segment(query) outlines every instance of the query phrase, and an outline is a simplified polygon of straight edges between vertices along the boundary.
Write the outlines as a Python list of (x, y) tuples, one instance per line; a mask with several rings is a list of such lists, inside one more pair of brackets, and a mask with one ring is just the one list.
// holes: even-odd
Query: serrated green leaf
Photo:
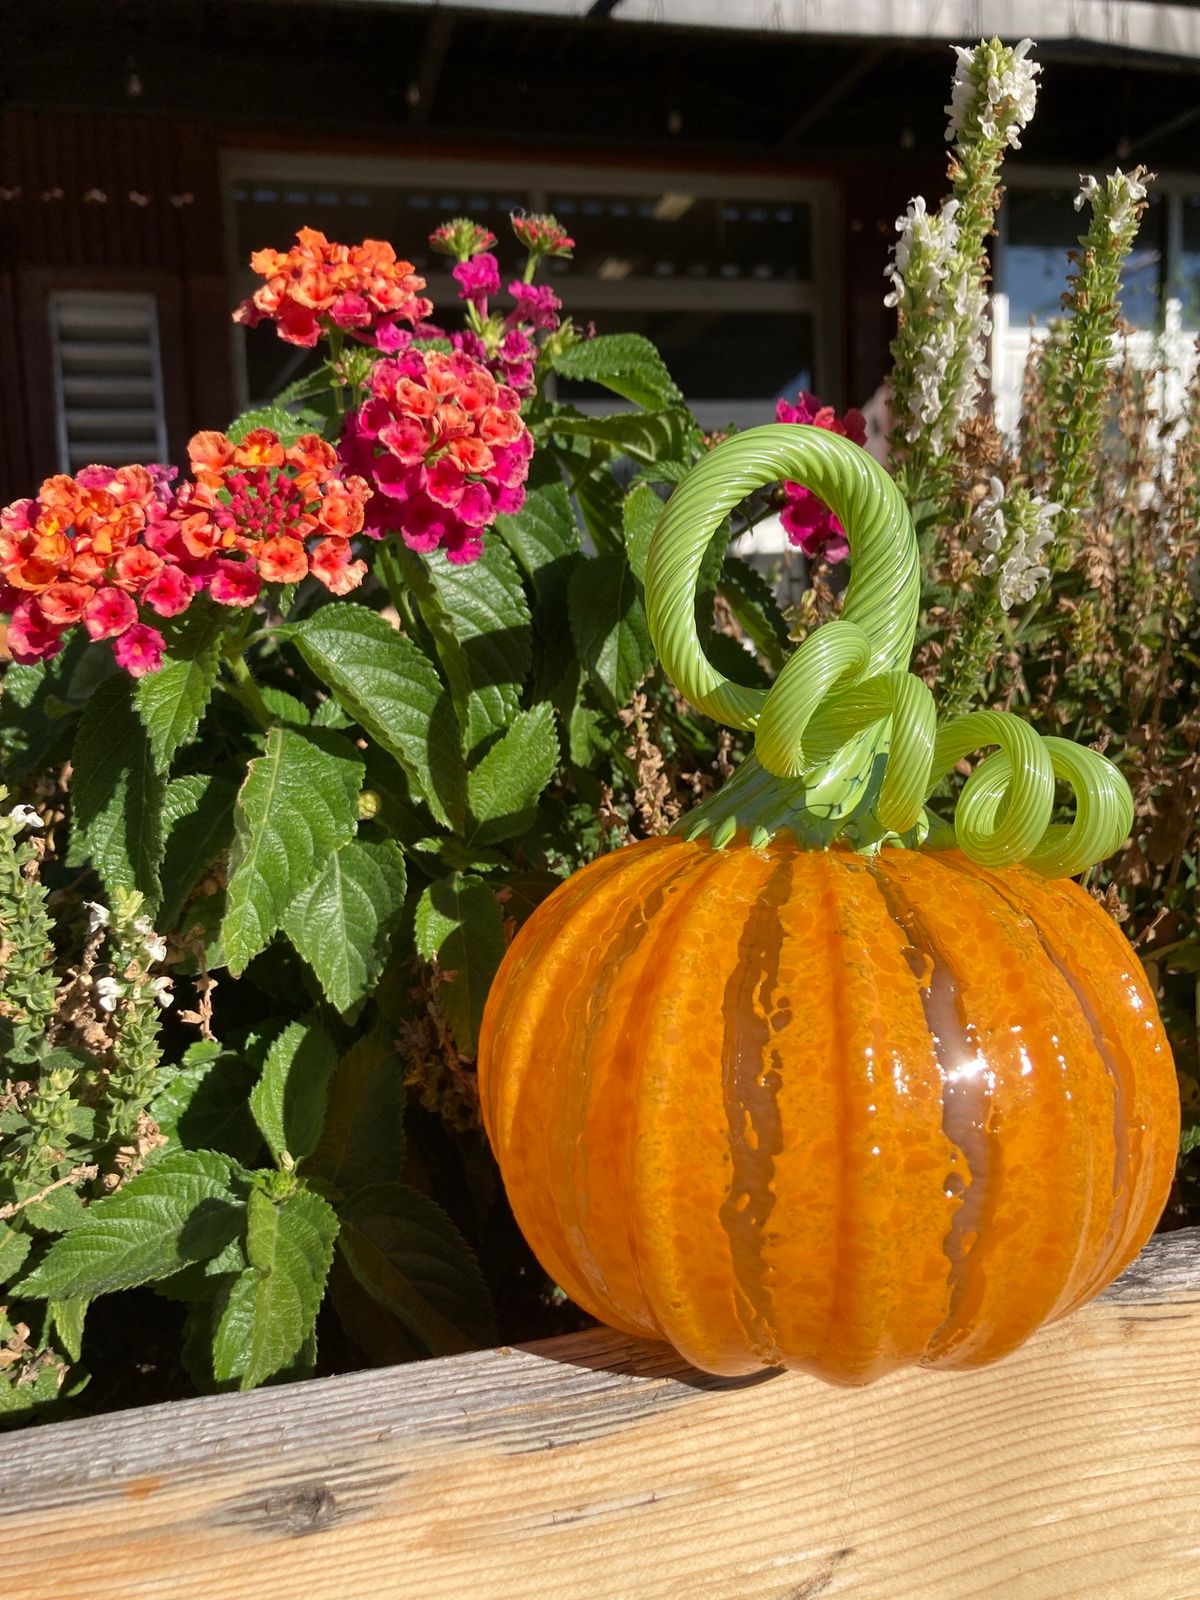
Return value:
[(423, 622), (428, 628), (450, 687), (467, 755), (507, 726), (520, 705), (521, 691), (532, 660), (532, 630), (528, 605), (514, 559), (501, 541), (486, 541), (480, 559), (468, 565), (451, 564), (440, 549), (422, 557), (407, 551), (399, 553), (403, 570), (417, 600)]
[(220, 936), (231, 972), (238, 976), (280, 926), (286, 910), (334, 852), (355, 834), (363, 766), (354, 748), (340, 736), (321, 729), (307, 732), (276, 726), (268, 732), (264, 756), (252, 761), (237, 801), (225, 915)]
[[(603, 554), (620, 555), (624, 549), (622, 525), (623, 490), (618, 479), (611, 469), (611, 451), (604, 447), (595, 447), (587, 466), (578, 468), (571, 476), (572, 491), (586, 530), (597, 550)], [(572, 580), (583, 563), (577, 562), (571, 576)], [(586, 441), (578, 440), (571, 443), (585, 445)]]
[(598, 383), (638, 405), (651, 408), (681, 404), (683, 396), (670, 375), (658, 351), (648, 338), (635, 334), (602, 335), (576, 344), (554, 356), (553, 367), (563, 377), (578, 381)]
[(655, 657), (638, 583), (623, 556), (605, 555), (578, 565), (571, 581), (569, 599), (571, 625), (576, 646), (598, 699), (614, 715), (627, 705), (634, 691), (654, 665)]
[(194, 739), (218, 675), (223, 620), (214, 605), (194, 605), (173, 628), (168, 624), (168, 648), (162, 667), (138, 680), (134, 695), (137, 710), (149, 739), (155, 766), (160, 775), (166, 773), (177, 750)]
[(360, 1193), (343, 1212), (339, 1243), (344, 1257), (358, 1283), (402, 1324), (432, 1355), (450, 1355), (493, 1343), (495, 1330), (486, 1283), (471, 1252), (451, 1221), (432, 1200), (403, 1184), (376, 1185)]
[(376, 613), (361, 605), (327, 605), (289, 629), (289, 636), (312, 671), (363, 729), (400, 764), (416, 791), (424, 797), (435, 818), (444, 825), (458, 828), (465, 817), (465, 771), (454, 707), (434, 665), (412, 641), (394, 629)]
[(227, 1159), (210, 1151), (181, 1151), (167, 1155), (112, 1194), (93, 1203), (73, 1230), (54, 1242), (40, 1264), (15, 1288), (20, 1294), (54, 1299), (87, 1298), (161, 1279), (190, 1263), (217, 1254), (241, 1229), (244, 1208), (233, 1189), (231, 1170)]
[(319, 704), (313, 714), (311, 720), (313, 726), (343, 729), (352, 726), (352, 720), (345, 712), (336, 699), (331, 696)]
[(250, 1096), (251, 1111), (272, 1155), (278, 1163), (286, 1152), (295, 1162), (311, 1154), (320, 1137), (325, 1110), (327, 1083), (337, 1061), (337, 1052), (329, 1036), (319, 1024), (296, 1021), (288, 1025), (270, 1047), (261, 1077)]
[(527, 830), (538, 798), (558, 767), (559, 751), (553, 708), (547, 701), (517, 715), (505, 735), (486, 752), (468, 778), (469, 810), (476, 825), (469, 836), (471, 844), (482, 845), (517, 836)]
[(319, 1142), (305, 1169), (346, 1197), (369, 1184), (399, 1179), (405, 1158), (404, 1095), (403, 1071), (387, 1031), (378, 1025), (372, 1033), (358, 1040), (339, 1063), (329, 1084), (327, 1113)]
[(72, 823), (69, 864), (77, 867), (90, 858), (110, 894), (118, 888), (141, 890), (151, 907), (156, 907), (161, 891), (159, 873), (163, 852), (162, 811), (165, 783), (155, 766), (150, 741), (133, 706), (133, 680), (122, 672), (100, 684), (84, 709), (73, 750)]
[(290, 941), (314, 972), (328, 1001), (342, 1013), (369, 995), (388, 958), (391, 942), (403, 912), (406, 880), (404, 856), (395, 842), (352, 839), (333, 855), (312, 885), (301, 893), (284, 914), (283, 927)]
[[(226, 429), (226, 436), (235, 443), (241, 442), (249, 432), (258, 429), (268, 429), (276, 433), (286, 448), (306, 433), (320, 433), (324, 419), (319, 413), (306, 411), (292, 412), (277, 404), (254, 408), (239, 415)], [(329, 386), (326, 377), (322, 386)]]
[(251, 1264), (232, 1282), (223, 1306), (213, 1342), (213, 1372), (219, 1383), (237, 1379), (241, 1390), (252, 1389), (294, 1363), (313, 1334), (338, 1233), (338, 1218), (329, 1204), (311, 1191), (299, 1190), (277, 1204), (261, 1190), (251, 1190), (247, 1210), (247, 1254)]
[(297, 697), (282, 689), (270, 684), (259, 686), (262, 699), (273, 719), (279, 722), (299, 727), (307, 727), (311, 720), (307, 709)]
[(171, 780), (166, 786), (162, 806), (162, 822), (165, 844), (161, 870), (162, 896), (157, 922), (164, 932), (174, 929), (187, 899), (209, 867), (230, 844), (234, 835), (234, 812), (238, 788), (225, 778), (193, 773)]
[(13, 1279), (21, 1267), (32, 1245), (32, 1237), (28, 1234), (14, 1230), (5, 1223), (0, 1221), (0, 1287)]
[(781, 669), (791, 648), (787, 625), (776, 602), (772, 586), (753, 566), (737, 557), (727, 556), (723, 562), (718, 588), (731, 610), (735, 619), (774, 671)]
[(189, 1049), (188, 1057), (150, 1104), (149, 1110), (160, 1131), (171, 1143), (193, 1149), (209, 1149), (222, 1152), (247, 1165), (254, 1163), (261, 1149), (261, 1138), (250, 1112), (248, 1099), (257, 1077), (253, 1066), (242, 1053), (213, 1045), (209, 1055), (197, 1059)]
[(630, 567), (639, 581), (644, 581), (651, 539), (664, 510), (664, 503), (651, 487), (641, 483), (626, 496), (623, 506), (623, 524), (626, 550)]
[(546, 425), (552, 434), (580, 437), (599, 443), (636, 462), (651, 465), (661, 460), (681, 460), (688, 456), (696, 429), (690, 414), (681, 409), (623, 412), (601, 417), (567, 412), (555, 414)]
[(78, 1362), (81, 1358), (82, 1340), (86, 1315), (90, 1301), (84, 1298), (76, 1297), (70, 1299), (50, 1300), (48, 1307), (49, 1315), (63, 1349), (72, 1362)]
[(582, 548), (581, 536), (573, 513), (565, 483), (557, 482), (529, 491), (520, 513), (496, 517), (495, 530), (513, 552), (531, 582), (538, 605), (533, 621), (542, 633), (556, 631), (565, 610), (567, 585)]
[(436, 960), (439, 968), (438, 1002), (450, 1026), (460, 1053), (470, 1059), (476, 1052), (479, 1026), (488, 991), (506, 949), (502, 914), (491, 888), (477, 876), (456, 874), (430, 885), (423, 893), (416, 908), (415, 933), (418, 952), (425, 960)]

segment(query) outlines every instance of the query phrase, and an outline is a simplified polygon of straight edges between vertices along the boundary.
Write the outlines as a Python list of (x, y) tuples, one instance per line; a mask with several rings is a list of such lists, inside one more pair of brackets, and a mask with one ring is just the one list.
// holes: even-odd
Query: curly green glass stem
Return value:
[[(954, 819), (954, 837), (961, 850), (994, 868), (1022, 861), (1048, 876), (1076, 875), (1118, 848), (1133, 825), (1132, 801), (1124, 778), (1106, 758), (1061, 738), (1043, 738), (1013, 713), (976, 711), (938, 727), (933, 695), (909, 669), (921, 594), (917, 542), (906, 503), (888, 473), (860, 447), (825, 430), (783, 423), (752, 429), (721, 443), (693, 469), (672, 496), (653, 534), (644, 591), (651, 634), (663, 666), (685, 697), (713, 718), (756, 733), (756, 749), (722, 791), (692, 812), (680, 827), (692, 837), (710, 827), (718, 845), (745, 826), (756, 843), (785, 826), (819, 844), (842, 834), (876, 847), (883, 839), (946, 837), (946, 826), (924, 812), (928, 796), (965, 756), (995, 745), (964, 785)], [(843, 523), (851, 549), (851, 575), (840, 620), (827, 623), (799, 646), (768, 691), (737, 684), (717, 670), (703, 653), (694, 606), (701, 563), (717, 527), (746, 494), (781, 480), (799, 481), (819, 496)], [(1050, 822), (1060, 779), (1074, 792), (1075, 817), (1068, 825)]]

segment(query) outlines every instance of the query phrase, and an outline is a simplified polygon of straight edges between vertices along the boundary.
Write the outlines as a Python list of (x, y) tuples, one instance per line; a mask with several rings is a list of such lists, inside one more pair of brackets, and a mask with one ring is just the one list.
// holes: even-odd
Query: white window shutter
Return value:
[(152, 294), (62, 290), (49, 296), (49, 317), (53, 351), (59, 470), (72, 473), (94, 462), (110, 466), (166, 460), (167, 449), (157, 303)]

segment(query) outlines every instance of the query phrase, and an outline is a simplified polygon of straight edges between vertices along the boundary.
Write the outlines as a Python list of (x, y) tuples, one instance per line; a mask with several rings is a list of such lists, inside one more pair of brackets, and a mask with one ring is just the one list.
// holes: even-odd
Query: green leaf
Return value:
[(654, 345), (643, 336), (635, 334), (602, 335), (576, 344), (554, 356), (553, 367), (561, 376), (578, 381), (598, 383), (636, 404), (650, 409), (681, 404), (683, 397)]
[(229, 967), (236, 977), (268, 943), (294, 899), (311, 882), (332, 853), (354, 835), (357, 824), (357, 800), (363, 772), (361, 760), (347, 740), (324, 730), (301, 731), (277, 726), (268, 731), (264, 756), (252, 761), (238, 797), (222, 941)]
[(723, 563), (718, 588), (738, 623), (770, 666), (777, 672), (781, 669), (791, 648), (787, 625), (776, 603), (772, 586), (753, 566), (737, 557), (726, 556)]
[(267, 684), (259, 686), (263, 702), (275, 721), (300, 727), (308, 726), (311, 720), (307, 709), (297, 697), (276, 686)]
[[(268, 429), (276, 433), (286, 448), (306, 433), (320, 433), (324, 418), (317, 412), (302, 411), (294, 413), (277, 404), (254, 408), (239, 415), (226, 429), (226, 436), (235, 443), (241, 442), (248, 433), (257, 429)], [(295, 398), (305, 397), (308, 391), (303, 390)], [(329, 383), (325, 377), (324, 387)]]
[(517, 714), (506, 734), (487, 751), (468, 778), (469, 813), (477, 824), (470, 836), (473, 844), (485, 844), (519, 835), (528, 830), (538, 798), (553, 776), (560, 755), (552, 705), (544, 701), (528, 711)]
[(690, 453), (696, 424), (685, 410), (670, 409), (644, 412), (623, 412), (601, 417), (568, 412), (555, 414), (546, 424), (551, 434), (580, 437), (595, 441), (636, 462), (651, 465), (661, 460), (682, 460)]
[(639, 581), (644, 582), (651, 539), (664, 510), (664, 503), (651, 487), (641, 483), (626, 496), (623, 506), (623, 524), (626, 550), (630, 567)]
[(222, 1249), (241, 1229), (244, 1207), (232, 1189), (231, 1167), (225, 1158), (211, 1151), (180, 1151), (163, 1157), (110, 1196), (94, 1202), (71, 1231), (53, 1243), (43, 1260), (15, 1289), (19, 1294), (63, 1300), (75, 1297), (88, 1298), (164, 1278), (192, 1261), (208, 1259)]
[(450, 687), (468, 755), (508, 725), (520, 706), (521, 690), (532, 661), (532, 633), (529, 609), (513, 557), (501, 541), (486, 541), (481, 558), (469, 565), (452, 565), (440, 550), (422, 557), (408, 551), (402, 553), (403, 570), (416, 596), (422, 619), (429, 629)]
[(430, 885), (423, 893), (416, 908), (415, 933), (418, 952), (426, 960), (436, 960), (439, 968), (438, 1003), (450, 1026), (460, 1053), (469, 1059), (475, 1055), (479, 1027), (487, 994), (505, 950), (503, 916), (491, 888), (477, 876), (457, 874)]
[(374, 842), (353, 838), (332, 856), (321, 875), (297, 897), (284, 916), (284, 929), (296, 949), (312, 968), (328, 1001), (342, 1013), (369, 995), (384, 966), (403, 911), (406, 882), (404, 856), (393, 840)]
[(327, 1112), (321, 1138), (305, 1169), (346, 1197), (367, 1185), (398, 1178), (404, 1164), (405, 1146), (403, 1073), (387, 1030), (379, 1026), (370, 1034), (358, 1040), (338, 1064), (329, 1085)]
[(613, 714), (625, 707), (638, 685), (654, 665), (655, 657), (637, 580), (623, 556), (605, 555), (580, 564), (571, 578), (569, 599), (571, 626), (576, 646), (597, 696)]
[(242, 1053), (212, 1043), (189, 1047), (182, 1065), (150, 1103), (149, 1111), (160, 1131), (170, 1142), (192, 1149), (207, 1149), (222, 1152), (245, 1164), (253, 1164), (261, 1149), (261, 1137), (249, 1111), (249, 1096), (257, 1078), (253, 1065)]
[(295, 1363), (313, 1335), (338, 1232), (338, 1218), (328, 1203), (312, 1192), (299, 1190), (277, 1204), (261, 1190), (251, 1190), (247, 1208), (247, 1254), (251, 1264), (233, 1281), (223, 1307), (213, 1343), (213, 1371), (218, 1383), (237, 1379), (241, 1390), (253, 1388)]
[(139, 716), (149, 738), (156, 770), (165, 775), (177, 750), (194, 739), (217, 678), (220, 656), (219, 643), (224, 621), (215, 605), (194, 605), (173, 628), (168, 624), (168, 649), (162, 668), (139, 679), (134, 696)]
[(337, 1061), (337, 1052), (329, 1036), (319, 1024), (296, 1021), (288, 1025), (270, 1047), (261, 1077), (250, 1096), (251, 1111), (274, 1159), (279, 1163), (285, 1153), (298, 1162), (311, 1153), (319, 1141), (325, 1111), (327, 1083)]
[[(596, 448), (586, 469), (572, 476), (572, 491), (586, 530), (597, 550), (604, 554), (620, 554), (624, 548), (622, 525), (623, 489), (612, 471), (610, 453), (607, 449)], [(577, 563), (571, 575), (573, 580), (582, 563)]]
[(0, 1221), (0, 1287), (12, 1279), (21, 1267), (32, 1245), (32, 1239), (29, 1234), (15, 1231), (5, 1223)]
[(162, 898), (157, 924), (165, 931), (175, 928), (186, 901), (207, 870), (230, 844), (234, 835), (234, 810), (237, 799), (237, 787), (225, 778), (191, 773), (170, 781), (166, 786), (162, 806), (162, 824), (166, 844), (161, 868)]
[(84, 710), (73, 750), (72, 823), (69, 864), (77, 867), (90, 858), (110, 894), (119, 888), (140, 890), (154, 907), (160, 896), (159, 869), (163, 853), (162, 809), (165, 785), (155, 766), (150, 742), (132, 703), (133, 681), (122, 672), (98, 685)]
[(539, 609), (533, 620), (542, 633), (555, 631), (566, 604), (567, 583), (583, 546), (565, 483), (557, 482), (530, 491), (519, 514), (496, 517), (495, 529), (515, 555), (531, 582)]
[(357, 1281), (405, 1327), (432, 1355), (450, 1355), (492, 1343), (496, 1334), (486, 1284), (471, 1251), (451, 1221), (432, 1200), (403, 1184), (378, 1184), (362, 1192), (342, 1214), (340, 1244), (343, 1255)]
[(465, 771), (453, 703), (433, 664), (415, 644), (364, 605), (328, 605), (289, 629), (289, 635), (307, 664), (361, 727), (401, 765), (416, 791), (424, 796), (437, 822), (458, 828), (465, 818)]
[(80, 1361), (84, 1326), (89, 1301), (85, 1298), (73, 1297), (68, 1299), (50, 1300), (48, 1311), (63, 1349), (73, 1363)]

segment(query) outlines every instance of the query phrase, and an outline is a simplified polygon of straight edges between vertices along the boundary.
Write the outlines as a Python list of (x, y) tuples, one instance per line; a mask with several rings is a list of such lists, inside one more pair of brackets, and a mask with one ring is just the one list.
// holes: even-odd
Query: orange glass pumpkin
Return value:
[[(1013, 744), (990, 774), (976, 773), (970, 853), (895, 833), (886, 822), (912, 810), (904, 773), (880, 796), (878, 694), (852, 666), (810, 692), (800, 776), (743, 770), (700, 819), (713, 838), (661, 837), (599, 859), (556, 890), (519, 932), (492, 987), (480, 1041), (479, 1070), (484, 1120), (517, 1220), (547, 1272), (590, 1314), (632, 1334), (667, 1340), (698, 1368), (729, 1375), (788, 1365), (843, 1384), (864, 1384), (903, 1364), (966, 1367), (1003, 1357), (1038, 1327), (1098, 1293), (1129, 1262), (1154, 1227), (1170, 1185), (1180, 1122), (1170, 1051), (1137, 958), (1108, 914), (1077, 884), (1004, 860), (1021, 791), (1018, 756), (1035, 769), (1043, 758)], [(854, 534), (865, 518), (851, 491), (863, 482), (905, 529), (883, 472), (844, 454), (856, 448), (827, 434), (788, 448), (778, 439), (733, 484), (807, 475)], [(1036, 817), (1041, 858), (1075, 863), (1081, 826), (1109, 847), (1128, 824), (1120, 781), (1092, 767), (1089, 821), (1046, 837), (1053, 787)], [(677, 522), (664, 519), (653, 548), (646, 595), (657, 646), (690, 698), (707, 699), (655, 604)], [(852, 730), (834, 752), (819, 707), (833, 705)], [(925, 749), (942, 768), (962, 739), (944, 732)], [(699, 545), (721, 510), (707, 503), (690, 536)], [(1085, 782), (1078, 762), (1057, 750), (1050, 765)], [(829, 454), (852, 490), (815, 471)], [(865, 616), (861, 582), (844, 613)]]

